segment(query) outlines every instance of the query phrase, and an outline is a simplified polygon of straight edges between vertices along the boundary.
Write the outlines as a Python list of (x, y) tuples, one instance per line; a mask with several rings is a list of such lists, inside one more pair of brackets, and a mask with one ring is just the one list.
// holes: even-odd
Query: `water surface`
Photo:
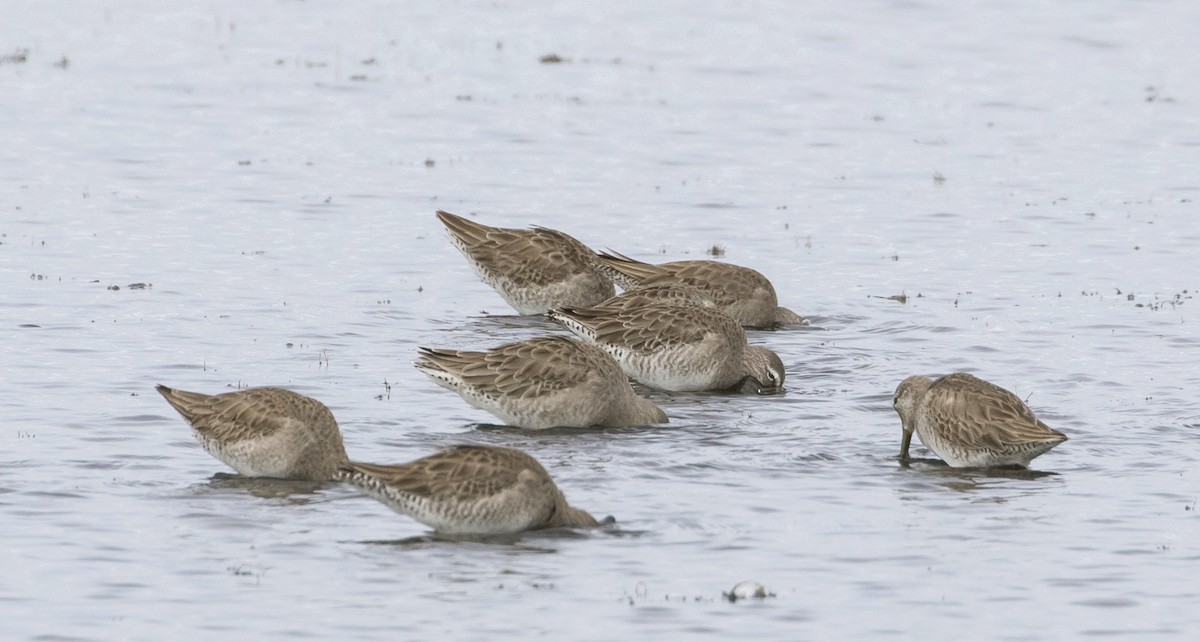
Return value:
[[(320, 638), (395, 639), (737, 637), (784, 639), (959, 636), (996, 639), (1190, 636), (1199, 631), (1197, 437), (1200, 424), (1197, 318), (1200, 80), (1193, 64), (1200, 10), (1193, 2), (985, 3), (482, 3), (221, 2), (163, 7), (110, 0), (86, 4), (15, 2), (0, 28), (0, 339), (5, 350), (0, 421), (0, 632), (11, 639)], [(773, 278), (783, 304), (815, 318), (809, 329), (750, 333), (788, 364), (788, 393), (775, 397), (649, 393), (672, 416), (669, 427), (539, 433), (488, 426), (493, 419), (425, 380), (410, 365), (420, 345), (478, 348), (562, 330), (543, 320), (516, 317), (449, 245), (432, 211), (442, 208), (502, 226), (546, 225), (648, 261), (701, 258), (712, 248)], [(248, 385), (282, 385), (325, 401), (340, 419), (351, 457), (380, 463), (403, 462), (456, 442), (522, 447), (547, 465), (573, 503), (618, 522), (595, 532), (537, 533), (495, 542), (449, 542), (344, 486), (241, 479), (199, 449), (182, 420), (152, 391), (155, 383), (213, 393)], [(953, 471), (929, 459), (899, 466), (900, 426), (889, 399), (904, 376), (967, 370), (1011, 389), (1072, 440), (1035, 461), (1035, 473)], [(728, 603), (722, 595), (743, 579), (763, 583), (772, 597)]]

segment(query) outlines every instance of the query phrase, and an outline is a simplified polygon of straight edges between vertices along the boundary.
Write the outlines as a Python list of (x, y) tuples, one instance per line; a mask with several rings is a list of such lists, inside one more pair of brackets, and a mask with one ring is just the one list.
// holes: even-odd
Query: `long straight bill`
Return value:
[(904, 430), (902, 438), (901, 450), (898, 458), (902, 461), (907, 461), (909, 457), (909, 450), (913, 432), (906, 430)]

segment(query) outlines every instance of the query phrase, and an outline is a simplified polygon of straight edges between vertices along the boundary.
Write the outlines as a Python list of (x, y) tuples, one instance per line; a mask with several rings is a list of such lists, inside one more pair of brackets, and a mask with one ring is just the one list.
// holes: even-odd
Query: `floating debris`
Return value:
[(873, 298), (896, 301), (900, 303), (904, 304), (908, 301), (908, 296), (903, 291), (899, 294), (888, 296), (873, 295), (869, 295), (869, 298)]
[(770, 597), (775, 597), (774, 593), (768, 592), (765, 586), (757, 582), (751, 581), (742, 581), (735, 585), (730, 591), (722, 593), (723, 597), (731, 603), (735, 603), (739, 600), (752, 599), (764, 599)]
[(25, 48), (21, 48), (14, 51), (12, 54), (0, 55), (0, 64), (9, 63), (18, 64), (26, 62), (28, 58), (29, 49)]
[(555, 64), (565, 62), (565, 59), (556, 54), (553, 53), (542, 56), (539, 61), (543, 64)]
[(1174, 97), (1162, 96), (1160, 92), (1160, 88), (1153, 86), (1147, 86), (1145, 89), (1146, 93), (1145, 100), (1147, 102), (1175, 102)]
[[(1193, 294), (1186, 290), (1176, 293), (1168, 298), (1165, 298), (1157, 293), (1153, 294), (1153, 301), (1145, 303), (1139, 302), (1135, 303), (1134, 307), (1139, 308), (1143, 308), (1155, 311), (1166, 309), (1175, 309), (1185, 304), (1186, 300), (1193, 299)], [(1135, 295), (1132, 293), (1128, 293), (1125, 298), (1126, 301), (1135, 301)]]

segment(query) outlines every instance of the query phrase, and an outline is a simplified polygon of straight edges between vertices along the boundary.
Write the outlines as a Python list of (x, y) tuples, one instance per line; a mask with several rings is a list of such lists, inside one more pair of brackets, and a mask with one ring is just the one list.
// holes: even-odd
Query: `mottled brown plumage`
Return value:
[(669, 419), (659, 407), (635, 393), (619, 365), (604, 351), (593, 345), (567, 337), (542, 337), (503, 345), (484, 351), (420, 348), (421, 357), (414, 365), (437, 384), (456, 392), (471, 405), (494, 414), (508, 424), (524, 428), (539, 429), (555, 427), (620, 426), (666, 423)]
[(673, 283), (682, 283), (696, 288), (709, 298), (717, 308), (727, 313), (743, 326), (758, 328), (805, 324), (808, 320), (779, 305), (774, 287), (765, 276), (753, 269), (731, 264), (708, 260), (693, 260), (654, 264), (645, 263), (614, 252), (598, 252), (603, 273), (623, 288)]
[(332, 479), (337, 468), (348, 461), (338, 425), (330, 410), (318, 400), (281, 388), (252, 388), (216, 395), (210, 395), (173, 389), (160, 385), (155, 388), (191, 425), (198, 440), (205, 450), (243, 475), (321, 481)]
[(900, 457), (907, 460), (911, 436), (915, 431), (922, 443), (953, 467), (981, 467), (1015, 465), (1027, 467), (1031, 460), (1066, 440), (1067, 436), (1047, 426), (1013, 393), (967, 373), (955, 373), (935, 379), (919, 376), (908, 377), (897, 386), (893, 404), (902, 421), (903, 431)]
[(635, 287), (627, 290), (621, 294), (605, 300), (591, 307), (591, 309), (611, 311), (632, 311), (651, 305), (663, 303), (713, 308), (715, 305), (709, 297), (697, 288), (678, 282), (669, 282)]
[(548, 228), (516, 229), (485, 226), (444, 211), (438, 211), (437, 216), (450, 233), (452, 242), (463, 254), (481, 280), (494, 289), (519, 313), (525, 315), (542, 314), (555, 307), (592, 305), (615, 295), (615, 290), (610, 280), (601, 273), (599, 261), (591, 250), (574, 238), (562, 232)]
[(407, 515), (441, 533), (455, 535), (495, 535), (558, 527), (594, 527), (599, 524), (589, 513), (570, 506), (545, 468), (532, 457), (519, 450), (488, 446), (455, 446), (406, 464), (388, 466), (359, 463), (346, 464), (338, 471), (338, 479), (351, 483), (399, 513)]
[(745, 332), (737, 322), (717, 309), (668, 303), (658, 303), (632, 309), (607, 309), (601, 308), (552, 310), (549, 315), (580, 336), (596, 344), (612, 355), (628, 375), (649, 386), (665, 390), (680, 391), (716, 390), (730, 388), (749, 378), (757, 384), (759, 393), (773, 392), (782, 389), (785, 376), (783, 364), (778, 355), (765, 347), (748, 345)]

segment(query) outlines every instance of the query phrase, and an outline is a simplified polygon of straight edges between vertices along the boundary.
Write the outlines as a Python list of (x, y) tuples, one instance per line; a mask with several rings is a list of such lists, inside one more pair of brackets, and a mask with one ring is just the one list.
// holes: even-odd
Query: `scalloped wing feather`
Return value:
[(648, 306), (665, 303), (709, 307), (714, 305), (712, 299), (697, 288), (680, 282), (672, 278), (668, 278), (663, 282), (637, 286), (592, 307), (611, 311), (634, 310)]
[(542, 227), (535, 227), (529, 230), (486, 226), (439, 210), (438, 217), (446, 226), (460, 250), (467, 254), (484, 269), (497, 275), (502, 275), (516, 283), (543, 285), (559, 282), (577, 276), (590, 274), (595, 267), (592, 252), (578, 240), (560, 231)]
[(612, 311), (597, 308), (565, 310), (559, 312), (593, 331), (597, 343), (622, 347), (643, 353), (656, 351), (664, 347), (701, 343), (708, 335), (728, 329), (721, 326), (734, 322), (717, 311), (705, 308), (668, 304), (656, 304), (637, 309)]
[(535, 397), (568, 389), (584, 384), (599, 370), (607, 368), (609, 376), (618, 376), (621, 370), (605, 354), (567, 337), (543, 337), (531, 340), (506, 344), (485, 352), (475, 352), (425, 348), (420, 349), (422, 359), (440, 369), (457, 376), (466, 384), (486, 393), (511, 397)]
[(703, 260), (670, 262), (659, 266), (687, 284), (711, 291), (714, 301), (718, 305), (729, 305), (739, 300), (764, 298), (772, 305), (777, 305), (777, 299), (774, 288), (767, 278), (755, 270), (734, 264)]
[(293, 430), (326, 423), (336, 427), (336, 420), (326, 406), (315, 399), (281, 388), (254, 388), (218, 395), (207, 395), (159, 386), (158, 390), (171, 405), (190, 422), (196, 431), (207, 438), (223, 442), (234, 442), (253, 437), (263, 437), (282, 430)]
[(531, 457), (520, 451), (482, 446), (453, 446), (412, 462), (393, 466), (356, 463), (350, 464), (350, 468), (378, 479), (393, 490), (436, 501), (450, 501), (468, 503), (490, 500), (500, 500), (513, 493), (537, 492), (538, 488), (554, 484), (545, 469)]
[(966, 373), (957, 373), (937, 379), (925, 395), (932, 421), (947, 427), (946, 436), (966, 447), (999, 451), (1014, 445), (1064, 439), (1064, 435), (1048, 427), (1014, 394), (1000, 387)]

